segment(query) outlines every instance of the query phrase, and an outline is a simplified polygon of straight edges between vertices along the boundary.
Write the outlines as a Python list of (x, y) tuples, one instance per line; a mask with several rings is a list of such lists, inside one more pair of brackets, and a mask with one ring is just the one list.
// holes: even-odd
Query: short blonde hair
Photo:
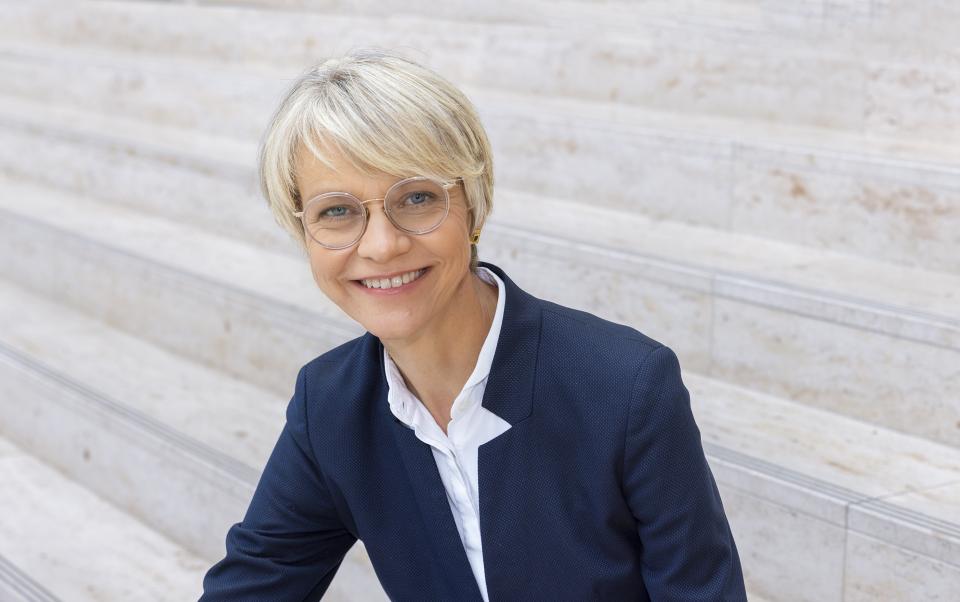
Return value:
[[(362, 172), (379, 171), (399, 176), (423, 175), (444, 180), (461, 178), (470, 216), (469, 231), (481, 228), (492, 209), (493, 167), (490, 145), (475, 108), (462, 92), (437, 73), (409, 59), (378, 49), (360, 49), (311, 67), (295, 80), (276, 110), (259, 146), (260, 187), (278, 224), (287, 230), (305, 253), (307, 248), (301, 221), (291, 213), (303, 209), (296, 181), (296, 152), (306, 147), (321, 163), (331, 166), (323, 151), (329, 144)], [(476, 245), (471, 245), (471, 270), (477, 270)]]

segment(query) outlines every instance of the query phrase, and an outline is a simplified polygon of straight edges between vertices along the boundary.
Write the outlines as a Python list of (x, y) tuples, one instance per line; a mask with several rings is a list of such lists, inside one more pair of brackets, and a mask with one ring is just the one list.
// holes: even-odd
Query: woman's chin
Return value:
[(413, 320), (409, 318), (396, 317), (392, 320), (390, 315), (380, 315), (371, 318), (358, 321), (363, 328), (381, 340), (392, 341), (397, 341), (408, 340), (415, 336), (420, 329), (415, 325)]

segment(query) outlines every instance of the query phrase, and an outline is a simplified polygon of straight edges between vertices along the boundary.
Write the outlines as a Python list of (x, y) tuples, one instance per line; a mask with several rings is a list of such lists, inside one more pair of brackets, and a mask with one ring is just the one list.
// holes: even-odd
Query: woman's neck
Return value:
[(384, 345), (403, 376), (409, 390), (420, 399), (445, 433), (453, 402), (474, 369), (481, 349), (491, 327), (497, 304), (498, 292), (496, 286), (487, 283), (471, 271), (463, 280), (443, 315), (432, 321), (429, 328), (418, 334), (415, 339), (400, 341), (384, 341)]

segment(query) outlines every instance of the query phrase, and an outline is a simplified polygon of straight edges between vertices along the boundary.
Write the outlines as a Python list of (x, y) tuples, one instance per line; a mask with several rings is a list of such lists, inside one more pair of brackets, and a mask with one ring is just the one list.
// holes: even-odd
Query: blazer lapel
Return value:
[(517, 287), (500, 268), (488, 263), (480, 262), (504, 280), (507, 294), (501, 331), (481, 405), (511, 423), (511, 428), (499, 436), (481, 445), (478, 450), (478, 475), (481, 539), (488, 596), (491, 601), (515, 599), (528, 578), (522, 556), (523, 546), (513, 545), (517, 540), (534, 542), (539, 534), (528, 531), (529, 526), (522, 516), (530, 501), (523, 492), (528, 491), (529, 468), (523, 459), (530, 451), (525, 420), (531, 416), (535, 389), (535, 380), (541, 328), (541, 301)]
[[(540, 301), (517, 287), (498, 266), (484, 262), (479, 262), (504, 280), (506, 296), (502, 326), (481, 405), (511, 424), (511, 429), (480, 446), (478, 453), (478, 474), (480, 502), (480, 524), (486, 582), (490, 600), (506, 599), (502, 595), (510, 589), (506, 583), (522, 577), (523, 565), (515, 566), (505, 547), (512, 538), (535, 535), (515, 532), (523, 502), (519, 493), (525, 473), (520, 461), (522, 448), (526, 444), (517, 425), (531, 415), (536, 364), (540, 335)], [(444, 486), (429, 445), (420, 441), (412, 430), (390, 414), (386, 398), (386, 382), (382, 354), (382, 344), (377, 340), (382, 384), (380, 408), (389, 415), (398, 448), (430, 539), (436, 552), (435, 558), (458, 600), (483, 600), (454, 521)]]
[[(469, 600), (482, 602), (482, 596), (458, 532), (441, 478), (430, 446), (417, 438), (413, 429), (404, 424), (386, 409), (406, 473), (417, 503), (424, 526), (434, 551), (434, 562), (438, 564), (440, 573), (446, 577), (449, 590), (455, 594), (457, 600)], [(378, 345), (382, 381), (380, 408), (387, 408), (386, 391), (386, 380), (383, 363), (382, 348)]]
[(535, 371), (540, 335), (540, 301), (519, 288), (499, 267), (484, 261), (478, 264), (486, 267), (498, 275), (505, 284), (506, 296), (502, 325), (481, 405), (513, 425), (525, 419), (531, 414)]

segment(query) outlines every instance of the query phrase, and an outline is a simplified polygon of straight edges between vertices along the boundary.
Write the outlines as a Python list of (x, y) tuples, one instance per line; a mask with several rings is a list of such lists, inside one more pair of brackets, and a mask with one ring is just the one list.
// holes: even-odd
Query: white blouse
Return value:
[(396, 365), (384, 348), (384, 361), (388, 386), (388, 400), (391, 411), (399, 420), (414, 430), (416, 436), (431, 447), (466, 554), (481, 591), (484, 601), (488, 600), (482, 554), (479, 518), (478, 466), (478, 447), (509, 429), (509, 423), (480, 405), (501, 329), (505, 300), (504, 284), (498, 276), (482, 265), (477, 271), (480, 278), (498, 287), (498, 298), (494, 319), (479, 354), (474, 370), (453, 403), (446, 435), (421, 401), (409, 391)]

